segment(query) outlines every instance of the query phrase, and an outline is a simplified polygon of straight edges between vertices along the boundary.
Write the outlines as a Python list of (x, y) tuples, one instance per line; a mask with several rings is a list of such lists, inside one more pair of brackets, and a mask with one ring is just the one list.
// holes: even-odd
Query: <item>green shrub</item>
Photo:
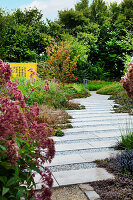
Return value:
[(105, 86), (97, 91), (98, 94), (101, 94), (106, 95), (104, 94), (109, 95), (118, 95), (118, 93), (123, 92), (121, 91), (125, 91), (124, 90), (121, 85), (121, 83), (117, 82), (115, 83), (114, 83), (111, 85), (109, 85)]
[(55, 131), (54, 135), (60, 137), (64, 136), (64, 132), (60, 130), (62, 129), (59, 128)]
[(126, 149), (133, 149), (133, 131), (129, 128), (126, 129), (126, 134), (122, 134), (121, 137), (121, 141), (117, 143), (116, 147), (114, 148), (117, 149), (123, 149), (121, 150)]
[[(67, 99), (66, 97), (63, 89), (59, 84), (55, 83), (49, 83), (50, 89), (50, 90), (46, 92), (45, 89), (45, 81), (42, 80), (38, 78), (35, 82), (29, 79), (23, 78), (25, 77), (21, 77), (13, 80), (15, 81), (16, 79), (19, 83), (19, 85), (18, 87), (22, 92), (26, 99), (26, 103), (29, 105), (33, 105), (36, 101), (39, 105), (45, 104), (46, 105), (54, 106), (52, 107), (57, 108), (66, 107), (67, 103)], [(31, 92), (32, 89), (32, 94)]]
[(114, 83), (112, 82), (110, 82), (98, 80), (91, 80), (93, 81), (88, 81), (87, 85), (87, 89), (91, 91), (95, 91), (98, 90), (107, 85), (110, 85)]

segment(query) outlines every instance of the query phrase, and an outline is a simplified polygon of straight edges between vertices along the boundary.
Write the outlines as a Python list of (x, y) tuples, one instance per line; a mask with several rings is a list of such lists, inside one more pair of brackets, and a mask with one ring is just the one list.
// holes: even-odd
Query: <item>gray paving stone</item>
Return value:
[(51, 163), (45, 163), (45, 166), (53, 166), (62, 165), (69, 164), (78, 163), (82, 163), (87, 162), (85, 158), (84, 159), (81, 155), (75, 154), (71, 154), (73, 155), (65, 155), (65, 156), (63, 155), (59, 155), (55, 156), (55, 157), (52, 161)]
[(84, 191), (84, 192), (87, 191), (94, 191), (94, 188), (92, 187), (88, 184), (79, 184), (80, 189)]
[(89, 199), (90, 200), (100, 200), (100, 196), (94, 191), (86, 191), (85, 193), (86, 195)]
[(60, 138), (61, 140), (59, 141), (65, 141), (78, 140), (82, 140), (80, 139), (84, 140), (85, 139), (98, 138), (99, 136), (95, 134), (87, 133), (85, 134), (79, 134), (75, 136), (74, 133), (72, 136), (72, 134), (70, 135), (66, 135)]
[(116, 145), (114, 144), (116, 144), (118, 140), (117, 139), (115, 140), (103, 141), (99, 141), (89, 142), (90, 145), (94, 147), (92, 148), (99, 148), (112, 147)]
[(104, 120), (109, 121), (118, 120), (122, 121), (120, 120), (125, 120), (126, 122), (131, 121), (133, 120), (133, 116), (131, 117), (127, 115), (113, 115), (115, 114), (108, 116), (103, 117), (105, 116), (98, 116), (100, 117), (96, 116), (92, 117), (88, 116), (84, 118), (73, 118), (69, 120), (73, 123), (84, 122), (89, 122), (96, 121), (94, 122), (99, 121), (106, 121)]
[[(87, 127), (83, 128), (85, 127), (79, 128), (72, 128), (63, 130), (65, 134), (70, 133), (79, 133), (86, 132), (97, 131), (95, 132), (99, 131), (114, 130), (120, 130), (121, 127), (120, 126), (116, 124), (117, 125), (113, 125), (101, 126)], [(124, 126), (123, 124), (123, 130), (126, 126), (127, 125)]]
[(111, 124), (115, 125), (122, 124), (120, 125), (127, 124), (126, 120), (125, 119), (121, 120), (118, 120), (114, 119), (116, 120), (105, 121), (107, 120), (97, 121), (92, 121), (88, 122), (90, 121), (86, 122), (73, 122), (72, 126), (75, 128), (76, 127), (83, 127), (83, 126), (85, 127), (88, 126), (86, 127), (91, 126), (97, 126), (101, 125), (99, 126), (104, 125), (113, 125)]
[(57, 151), (64, 151), (75, 150), (88, 149), (93, 147), (93, 146), (86, 142), (87, 143), (82, 143), (68, 144), (61, 144), (57, 145), (59, 144), (55, 145), (56, 152)]
[(70, 185), (75, 184), (91, 182), (96, 181), (109, 179), (113, 179), (114, 177), (113, 175), (108, 173), (105, 169), (99, 168), (92, 168), (88, 169), (72, 170), (56, 172), (53, 172), (54, 179), (55, 178), (59, 185), (60, 186)]
[(80, 119), (89, 118), (89, 119), (93, 118), (97, 118), (106, 117), (104, 118), (108, 117), (121, 116), (129, 117), (129, 115), (124, 113), (121, 113), (121, 115), (116, 113), (94, 113), (90, 115), (85, 113), (81, 114), (80, 115), (80, 116), (77, 114), (72, 115), (73, 119)]
[(96, 160), (108, 158), (115, 156), (119, 151), (109, 151), (107, 152), (98, 152), (84, 153), (80, 154), (81, 157), (88, 162), (94, 162)]

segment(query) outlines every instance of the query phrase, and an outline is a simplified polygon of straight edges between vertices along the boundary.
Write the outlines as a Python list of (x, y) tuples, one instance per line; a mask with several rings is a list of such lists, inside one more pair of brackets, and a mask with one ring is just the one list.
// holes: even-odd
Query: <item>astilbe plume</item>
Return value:
[[(17, 138), (21, 138), (24, 141), (28, 141), (34, 151), (33, 153), (31, 150), (30, 154), (38, 167), (39, 169), (40, 164), (44, 164), (47, 159), (50, 163), (54, 156), (55, 150), (54, 145), (54, 141), (48, 137), (52, 136), (52, 132), (48, 124), (40, 123), (39, 125), (36, 120), (39, 115), (39, 108), (36, 102), (34, 105), (28, 106), (25, 103), (24, 97), (22, 96), (22, 92), (17, 88), (17, 84), (10, 81), (11, 75), (11, 69), (9, 64), (4, 65), (0, 59), (0, 84), (8, 91), (9, 95), (8, 97), (0, 97), (0, 141), (5, 149), (0, 156), (5, 156), (5, 159), (9, 159), (12, 165), (18, 165), (19, 159), (25, 159), (26, 155), (20, 154), (20, 148), (23, 148), (23, 144), (21, 144), (21, 147), (18, 147), (17, 142)], [(44, 184), (42, 187), (42, 193), (41, 195), (33, 198), (40, 200), (46, 200), (50, 199), (51, 193), (49, 189), (52, 185), (53, 182), (51, 176), (51, 172), (46, 168), (44, 173), (40, 168), (39, 172), (42, 177)], [(34, 191), (31, 189), (31, 193), (28, 198), (29, 199), (34, 196)], [(33, 163), (28, 162), (30, 163), (26, 163), (26, 167), (31, 167)], [(47, 82), (47, 91), (49, 86)], [(33, 174), (35, 173), (31, 173), (31, 175)]]
[(122, 77), (121, 82), (123, 87), (126, 91), (128, 96), (132, 99), (133, 99), (133, 62), (131, 62), (127, 68), (127, 72), (126, 72), (124, 77)]

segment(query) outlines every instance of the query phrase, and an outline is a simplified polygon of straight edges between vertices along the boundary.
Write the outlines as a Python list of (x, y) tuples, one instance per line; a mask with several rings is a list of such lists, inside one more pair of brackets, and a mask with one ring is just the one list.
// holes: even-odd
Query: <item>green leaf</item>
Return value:
[(6, 185), (8, 187), (12, 185), (16, 184), (16, 179), (17, 178), (13, 177), (9, 179)]
[(9, 190), (9, 188), (7, 188), (3, 187), (2, 194), (3, 197)]
[(26, 97), (26, 91), (22, 85), (19, 85), (18, 87), (19, 91), (20, 89), (24, 97), (25, 95)]
[(0, 200), (7, 200), (7, 198), (5, 197), (0, 196)]
[(4, 184), (6, 184), (7, 180), (7, 177), (3, 176), (0, 176), (0, 181)]
[(4, 146), (0, 145), (0, 147), (4, 152), (6, 149)]

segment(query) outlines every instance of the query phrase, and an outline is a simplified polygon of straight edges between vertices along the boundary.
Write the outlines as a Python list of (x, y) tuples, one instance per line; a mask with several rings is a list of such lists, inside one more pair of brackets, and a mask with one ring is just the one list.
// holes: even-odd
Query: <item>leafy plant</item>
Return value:
[[(17, 87), (17, 83), (13, 83), (10, 79), (11, 75), (11, 69), (9, 64), (4, 65), (0, 59), (0, 81), (1, 85), (0, 88), (3, 94), (0, 97), (0, 199), (7, 200), (18, 200), (22, 197), (28, 200), (39, 199), (47, 199), (46, 200), (50, 199), (51, 193), (50, 189), (52, 186), (53, 181), (49, 169), (44, 167), (45, 160), (50, 162), (53, 157), (55, 152), (53, 140), (48, 137), (52, 136), (52, 132), (50, 128), (47, 124), (42, 123), (38, 123), (36, 119), (39, 114), (39, 108), (37, 103), (31, 106), (27, 106), (21, 91)], [(35, 173), (39, 173), (43, 183), (42, 186), (42, 193), (35, 195), (36, 184), (34, 179)], [(6, 93), (3, 92), (6, 91)]]
[(60, 137), (64, 136), (64, 132), (60, 130), (62, 129), (59, 128), (55, 131), (54, 135)]
[(127, 68), (127, 73), (126, 71), (125, 75), (121, 80), (122, 85), (123, 87), (126, 91), (128, 96), (132, 99), (133, 99), (133, 62), (131, 62)]
[[(70, 49), (69, 45), (66, 40), (66, 42), (61, 42), (58, 44), (55, 43), (54, 45), (50, 44), (46, 51), (47, 55), (47, 61), (45, 62), (40, 62), (39, 66), (38, 64), (38, 69), (40, 65), (42, 69), (43, 67), (43, 71), (44, 75), (43, 78), (54, 78), (57, 80), (58, 80), (63, 83), (67, 82), (76, 81), (77, 79), (74, 72), (77, 70), (77, 63), (78, 57), (71, 58), (70, 53)], [(40, 73), (39, 69), (38, 72), (39, 73)]]
[(116, 158), (117, 161), (119, 166), (123, 172), (127, 172), (126, 171), (131, 173), (133, 176), (133, 150), (128, 150), (124, 151), (117, 155)]

